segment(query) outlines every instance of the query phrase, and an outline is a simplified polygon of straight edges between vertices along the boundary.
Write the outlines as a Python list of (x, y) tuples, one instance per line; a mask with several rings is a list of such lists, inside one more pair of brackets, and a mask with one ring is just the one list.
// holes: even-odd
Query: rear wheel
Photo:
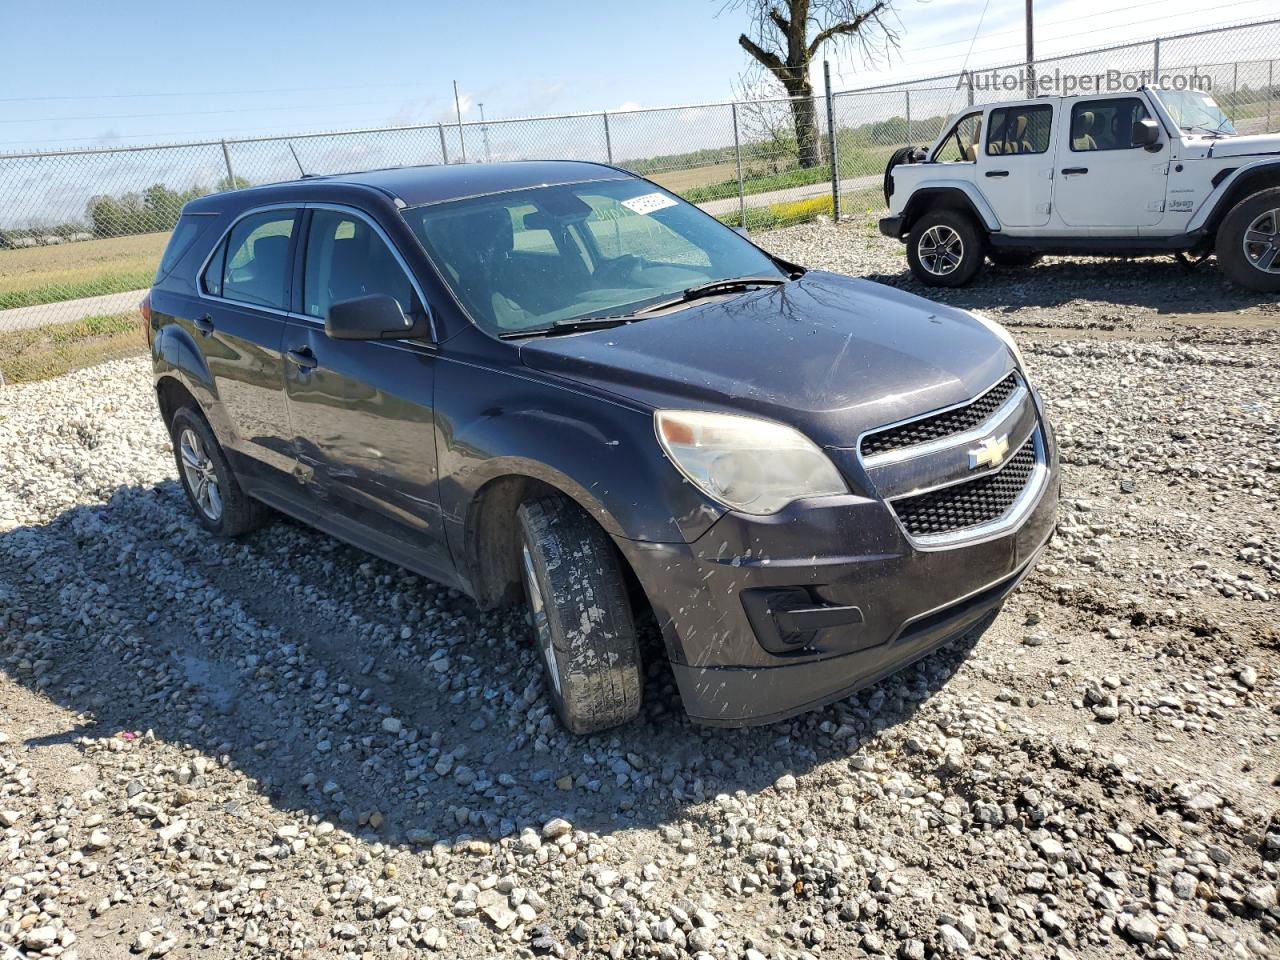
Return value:
[(522, 577), (536, 641), (543, 661), (549, 695), (565, 727), (576, 735), (605, 730), (634, 718), (639, 713), (642, 689), (639, 646), (623, 573), (612, 543), (602, 528), (570, 500), (555, 495), (526, 502), (518, 508)]
[(927, 286), (958, 287), (969, 283), (982, 267), (986, 249), (985, 237), (968, 214), (956, 210), (942, 209), (925, 212), (912, 226), (907, 245), (908, 262), (915, 277)]
[(1020, 251), (998, 250), (993, 249), (988, 251), (987, 255), (993, 264), (1004, 267), (1022, 267), (1031, 266), (1039, 262), (1042, 258), (1040, 254)]
[(169, 426), (180, 480), (198, 520), (211, 532), (224, 536), (236, 536), (260, 526), (267, 516), (267, 508), (244, 492), (230, 467), (225, 455), (204, 418), (190, 407), (183, 407), (175, 412)]
[(1217, 231), (1216, 254), (1221, 270), (1234, 282), (1255, 291), (1266, 292), (1280, 292), (1280, 187), (1273, 187), (1251, 195), (1236, 205), (1227, 215)]

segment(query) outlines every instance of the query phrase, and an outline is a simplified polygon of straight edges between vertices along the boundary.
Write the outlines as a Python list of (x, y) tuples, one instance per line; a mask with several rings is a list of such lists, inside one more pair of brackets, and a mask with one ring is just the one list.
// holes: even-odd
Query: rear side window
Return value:
[(325, 319), (333, 303), (374, 294), (390, 295), (398, 301), (406, 316), (415, 313), (417, 305), (411, 281), (388, 246), (368, 222), (355, 215), (326, 209), (317, 209), (313, 212), (307, 243), (304, 288), (304, 309), (307, 315)]
[(233, 227), (222, 250), (212, 258), (204, 278), (205, 289), (208, 293), (244, 303), (282, 310), (287, 309), (287, 281), (289, 270), (289, 248), (295, 222), (295, 212), (290, 210), (274, 210), (244, 217)]
[(214, 218), (208, 215), (187, 214), (181, 216), (172, 233), (161, 259), (156, 277), (157, 281), (171, 272), (183, 255), (187, 252), (203, 230)]
[(987, 144), (987, 155), (1041, 154), (1047, 152), (1051, 140), (1052, 106), (1045, 104), (1039, 104), (995, 109), (991, 111)]
[(1119, 98), (1108, 100), (1084, 101), (1074, 104), (1071, 115), (1071, 150), (1079, 152), (1125, 149), (1133, 148), (1132, 131), (1135, 122), (1150, 118), (1144, 102), (1137, 98)]

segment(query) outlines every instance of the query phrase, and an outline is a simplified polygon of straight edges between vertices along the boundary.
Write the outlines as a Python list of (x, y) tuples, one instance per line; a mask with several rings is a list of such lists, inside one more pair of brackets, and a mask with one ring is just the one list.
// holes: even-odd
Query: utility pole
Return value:
[(459, 133), (461, 156), (461, 160), (464, 164), (466, 161), (465, 141), (460, 108), (460, 101), (456, 79), (453, 83), (453, 87), (455, 98), (455, 106), (457, 118), (457, 125)]
[(486, 163), (491, 162), (489, 136), (486, 122), (485, 124), (484, 105), (481, 101), (478, 105), (482, 129), (482, 136)]
[(1034, 98), (1036, 94), (1034, 47), (1033, 12), (1033, 0), (1025, 0), (1026, 66), (1027, 98)]

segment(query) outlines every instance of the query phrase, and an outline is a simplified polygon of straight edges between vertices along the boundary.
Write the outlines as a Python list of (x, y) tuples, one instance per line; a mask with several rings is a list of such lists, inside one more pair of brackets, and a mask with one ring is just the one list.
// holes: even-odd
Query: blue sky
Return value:
[[(0, 0), (4, 63), (0, 94), (0, 152), (35, 147), (66, 148), (422, 122), (453, 117), (452, 80), (459, 80), (466, 119), (476, 119), (481, 101), (488, 118), (728, 99), (746, 62), (735, 40), (746, 19), (715, 0), (509, 2), (455, 3), (310, 0), (306, 4), (235, 0), (206, 3)], [(903, 47), (893, 62), (869, 67), (850, 54), (836, 59), (837, 86), (844, 88), (959, 69), (1019, 59), (1023, 0), (899, 0)], [(1047, 54), (1265, 16), (1271, 0), (1226, 0), (1207, 13), (1199, 0), (1136, 0), (1118, 8), (1113, 0), (1038, 0), (1039, 49)]]

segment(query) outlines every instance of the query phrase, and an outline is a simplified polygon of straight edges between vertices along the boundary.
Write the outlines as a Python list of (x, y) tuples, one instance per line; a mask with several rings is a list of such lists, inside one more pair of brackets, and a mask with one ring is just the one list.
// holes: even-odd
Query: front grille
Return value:
[(1034, 435), (1014, 454), (998, 472), (987, 474), (974, 480), (894, 501), (892, 505), (908, 534), (915, 537), (952, 533), (998, 520), (1007, 513), (1029, 482), (1036, 464)]
[(999, 409), (1017, 388), (1018, 381), (1016, 373), (1011, 373), (981, 396), (966, 405), (868, 435), (862, 441), (861, 452), (864, 457), (917, 445), (965, 431), (981, 424)]

